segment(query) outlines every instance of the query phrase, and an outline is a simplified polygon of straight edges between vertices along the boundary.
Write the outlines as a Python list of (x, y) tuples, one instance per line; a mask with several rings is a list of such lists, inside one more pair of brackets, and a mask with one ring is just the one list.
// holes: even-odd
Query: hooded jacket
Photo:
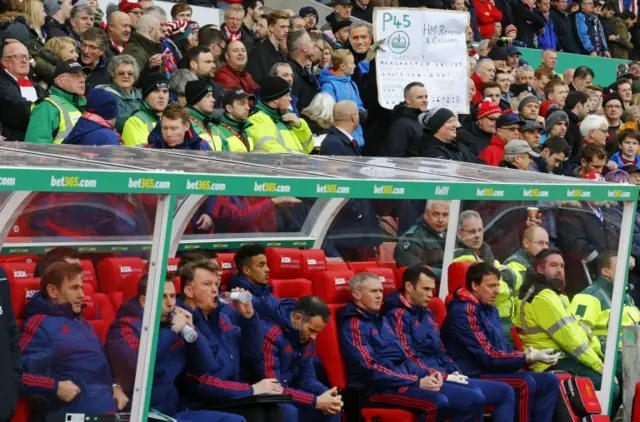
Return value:
[[(213, 359), (208, 349), (206, 340), (200, 334), (194, 343), (186, 343), (181, 335), (173, 332), (169, 322), (161, 322), (157, 336), (157, 342), (155, 366), (151, 393), (150, 406), (160, 412), (172, 415), (184, 409), (180, 403), (178, 390), (174, 384), (177, 378), (186, 371), (192, 374), (204, 374), (213, 364)], [(144, 310), (140, 305), (136, 296), (122, 304), (117, 313), (116, 318), (109, 328), (105, 348), (111, 362), (114, 375), (128, 397), (132, 397), (135, 378), (143, 314)]]
[[(43, 396), (48, 399), (51, 412), (76, 413), (92, 412), (97, 413), (110, 413), (118, 411), (113, 396), (111, 370), (105, 354), (102, 349), (101, 341), (92, 325), (73, 311), (70, 303), (57, 305), (48, 301), (38, 292), (28, 302), (26, 310), (26, 319), (21, 328), (21, 342), (22, 364), (25, 370), (23, 378), (23, 395), (28, 396)], [(79, 387), (80, 392), (69, 404), (57, 399), (58, 382), (69, 380)]]
[(101, 117), (93, 113), (85, 112), (76, 124), (71, 132), (62, 143), (65, 144), (84, 145), (103, 146), (111, 145), (113, 146), (122, 145), (122, 141), (120, 135), (116, 132), (114, 128)]
[(316, 409), (317, 397), (329, 389), (317, 380), (313, 363), (313, 359), (315, 352), (315, 341), (312, 340), (306, 343), (300, 343), (300, 332), (292, 325), (290, 317), (297, 303), (296, 299), (288, 299), (280, 300), (272, 296), (260, 303), (258, 312), (263, 319), (262, 326), (265, 334), (262, 355), (257, 372), (262, 378), (274, 378), (279, 380), (284, 389), (284, 394), (291, 394), (294, 403)]
[(412, 146), (418, 145), (422, 143), (423, 131), (423, 127), (418, 121), (418, 117), (422, 111), (410, 108), (404, 101), (393, 108), (392, 115), (392, 122), (379, 155), (391, 157), (410, 157)]
[(162, 137), (161, 125), (157, 124), (149, 135), (147, 148), (158, 149), (173, 149), (182, 150), (205, 151), (211, 151), (210, 145), (198, 135), (192, 127), (185, 133), (184, 140), (182, 143), (172, 147), (168, 146), (164, 141)]
[(264, 299), (273, 296), (273, 287), (269, 284), (260, 284), (251, 282), (249, 279), (237, 272), (231, 279), (229, 285), (229, 290), (236, 288), (241, 288), (249, 291), (252, 295), (252, 301), (254, 309), (259, 309), (260, 302)]
[(429, 309), (411, 305), (402, 293), (394, 291), (385, 298), (384, 313), (404, 347), (405, 352), (420, 366), (434, 369), (446, 375), (460, 370), (445, 351), (440, 338), (440, 331), (433, 314)]
[(419, 380), (431, 372), (419, 366), (408, 357), (401, 342), (396, 335), (387, 319), (378, 313), (368, 311), (358, 306), (354, 302), (350, 302), (337, 312), (337, 323), (339, 331), (339, 342), (347, 373), (348, 381), (362, 388), (366, 393), (371, 394), (378, 390), (396, 389), (408, 386), (419, 386)]
[(477, 298), (465, 288), (460, 288), (453, 293), (453, 298), (448, 304), (447, 316), (443, 325), (442, 334), (442, 339), (449, 354), (464, 374), (473, 377), (486, 373), (508, 373), (517, 371), (525, 367), (526, 361), (524, 353), (512, 350), (505, 338), (501, 326), (498, 311), (495, 306), (481, 304)]
[(491, 143), (479, 154), (478, 158), (482, 159), (487, 164), (491, 166), (498, 166), (504, 157), (504, 153), (506, 142), (504, 141), (496, 135), (493, 135), (491, 139)]

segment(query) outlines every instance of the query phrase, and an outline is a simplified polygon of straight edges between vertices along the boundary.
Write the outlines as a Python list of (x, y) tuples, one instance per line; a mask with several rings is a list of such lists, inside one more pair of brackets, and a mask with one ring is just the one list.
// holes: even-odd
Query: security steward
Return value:
[(73, 128), (81, 116), (86, 105), (85, 92), (85, 85), (88, 69), (74, 60), (68, 60), (61, 63), (55, 68), (54, 77), (54, 84), (51, 88), (51, 94), (38, 100), (34, 105), (25, 137), (26, 142), (51, 144), (52, 143), (61, 144)]
[(221, 138), (228, 143), (230, 151), (235, 152), (251, 152), (254, 148), (254, 140), (247, 133), (247, 128), (252, 124), (248, 122), (250, 107), (250, 102), (255, 101), (255, 96), (249, 94), (239, 88), (227, 90), (222, 99), (222, 106), (224, 113), (220, 121), (218, 128)]

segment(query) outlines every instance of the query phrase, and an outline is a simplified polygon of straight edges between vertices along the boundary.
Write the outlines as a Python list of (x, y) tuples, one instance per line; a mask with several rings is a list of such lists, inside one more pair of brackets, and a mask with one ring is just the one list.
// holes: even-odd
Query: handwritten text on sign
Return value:
[(427, 88), (429, 99), (429, 108), (444, 107), (460, 113), (468, 113), (467, 89), (468, 71), (468, 60), (465, 31), (469, 21), (468, 13), (428, 9), (376, 8), (374, 12), (375, 32), (375, 40), (386, 39), (382, 46), (385, 51), (378, 50), (376, 58), (377, 70), (377, 82), (379, 93), (379, 102), (384, 108), (391, 109), (397, 104), (404, 101), (403, 89), (410, 82), (422, 82)]

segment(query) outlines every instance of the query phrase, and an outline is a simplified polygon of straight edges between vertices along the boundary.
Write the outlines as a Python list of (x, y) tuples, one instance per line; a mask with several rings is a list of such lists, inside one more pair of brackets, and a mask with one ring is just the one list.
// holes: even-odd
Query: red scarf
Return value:
[(238, 31), (238, 32), (234, 34), (230, 33), (230, 32), (226, 26), (225, 24), (224, 29), (225, 33), (229, 42), (234, 41), (241, 40), (241, 31)]

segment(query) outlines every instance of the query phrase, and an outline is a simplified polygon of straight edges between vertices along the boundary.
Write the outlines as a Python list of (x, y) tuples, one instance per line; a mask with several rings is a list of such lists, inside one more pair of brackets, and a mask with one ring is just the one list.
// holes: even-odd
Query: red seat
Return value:
[(350, 269), (346, 262), (340, 261), (327, 261), (326, 266), (328, 271), (329, 270), (350, 270)]
[(36, 269), (36, 263), (32, 262), (9, 262), (7, 263), (0, 264), (0, 266), (6, 273), (9, 282), (15, 279), (26, 278), (30, 278), (34, 277), (35, 267)]
[(394, 291), (397, 290), (396, 281), (395, 276), (393, 270), (386, 268), (376, 267), (378, 268), (369, 268), (365, 270), (378, 276), (383, 285), (384, 292), (383, 293), (385, 296)]
[(127, 283), (123, 284), (122, 289), (122, 298), (123, 302), (128, 300), (132, 297), (137, 296), (138, 284), (143, 274), (140, 274), (130, 278)]
[(347, 264), (352, 271), (354, 271), (354, 273), (358, 273), (362, 272), (367, 271), (372, 268), (379, 267), (378, 263), (374, 262), (347, 262)]
[(123, 297), (123, 293), (120, 291), (116, 292), (115, 292), (107, 294), (108, 297), (113, 306), (113, 308), (117, 311), (120, 307), (123, 302), (124, 302)]
[(397, 286), (399, 290), (401, 288), (403, 284), (402, 279), (403, 281), (403, 277), (405, 270), (409, 267), (405, 266), (402, 266), (404, 267), (397, 268), (395, 271), (396, 282), (396, 286)]
[(235, 254), (233, 253), (217, 253), (217, 259), (218, 263), (221, 273), (221, 280), (222, 284), (228, 284), (232, 276), (236, 274), (237, 270), (236, 270), (234, 258)]
[(24, 315), (26, 307), (28, 301), (34, 294), (40, 290), (40, 278), (15, 278), (9, 281), (11, 302), (14, 313), (17, 319), (24, 319)]
[(327, 270), (327, 263), (325, 254), (323, 250), (317, 249), (310, 249), (308, 250), (303, 250), (302, 252), (303, 258), (301, 268), (301, 276), (305, 278), (310, 280), (314, 274), (318, 272)]
[(95, 292), (90, 284), (84, 284), (83, 289), (85, 296), (82, 302), (86, 305), (82, 312), (82, 316), (89, 321), (99, 320), (104, 321), (107, 326), (111, 324), (115, 318), (115, 312), (112, 304), (107, 295), (103, 293)]
[(21, 254), (19, 255), (0, 255), (0, 263), (24, 262), (32, 262), (37, 263), (39, 259), (39, 255), (33, 254)]
[(466, 286), (466, 275), (467, 269), (476, 262), (454, 262), (449, 265), (448, 270), (448, 293), (451, 294), (458, 288)]
[(92, 285), (94, 291), (98, 291), (98, 285), (96, 273), (93, 263), (89, 260), (81, 260), (81, 265), (83, 268), (82, 279), (83, 277), (83, 283)]
[(395, 272), (398, 268), (396, 262), (394, 261), (390, 261), (388, 262), (378, 262), (378, 265), (383, 268), (388, 268)]
[(509, 329), (511, 330), (511, 334), (517, 351), (524, 351), (523, 345), (521, 339), (520, 339), (517, 327), (513, 326)]
[(98, 265), (97, 269), (98, 273), (99, 289), (102, 293), (112, 293), (123, 290), (123, 285), (132, 282), (137, 283), (141, 275), (145, 273), (144, 264), (140, 258), (108, 258), (101, 261)]
[[(177, 271), (178, 265), (180, 261), (180, 258), (168, 258), (166, 271), (169, 272), (174, 273)], [(149, 272), (150, 261), (146, 261), (148, 262), (145, 262), (145, 271)]]
[(432, 311), (434, 315), (437, 324), (441, 327), (446, 317), (447, 312), (445, 305), (441, 299), (437, 297), (433, 297), (429, 302), (428, 309)]
[(89, 321), (93, 326), (95, 330), (103, 345), (105, 344), (107, 334), (110, 323), (108, 324), (103, 320), (93, 320)]
[(312, 295), (313, 293), (311, 280), (302, 278), (298, 278), (294, 279), (288, 279), (270, 280), (273, 287), (273, 294), (279, 298), (293, 298), (298, 299), (303, 296)]
[(635, 390), (632, 409), (632, 413), (631, 422), (640, 422), (640, 381), (638, 381), (635, 386)]
[[(343, 390), (347, 388), (347, 377), (339, 345), (338, 332), (336, 321), (336, 313), (347, 301), (351, 300), (351, 294), (348, 288), (348, 283), (354, 272), (341, 270), (315, 274), (313, 280), (314, 293), (326, 300), (331, 311), (331, 317), (327, 325), (318, 335), (316, 341), (316, 352), (322, 362), (328, 377), (329, 384)], [(356, 409), (360, 414), (367, 422), (379, 421), (390, 422), (410, 422), (418, 420), (411, 412), (397, 409)]]
[(19, 399), (18, 401), (16, 410), (11, 422), (28, 422), (30, 419), (30, 415), (29, 404), (27, 400), (23, 399)]
[(265, 254), (266, 256), (270, 274), (270, 278), (275, 280), (280, 279), (290, 279), (302, 277), (302, 263), (304, 258), (301, 250), (294, 248), (266, 248)]

